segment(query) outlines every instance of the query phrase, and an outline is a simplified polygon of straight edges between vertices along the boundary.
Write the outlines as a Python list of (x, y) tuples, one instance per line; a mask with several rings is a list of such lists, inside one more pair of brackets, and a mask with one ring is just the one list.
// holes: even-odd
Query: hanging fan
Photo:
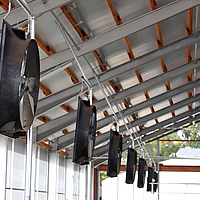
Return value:
[(0, 127), (0, 133), (11, 137), (16, 138), (20, 136), (25, 136), (27, 130), (29, 130), (34, 118), (37, 105), (39, 89), (40, 68), (39, 53), (37, 44), (35, 40), (27, 39), (25, 37), (25, 31), (17, 29), (12, 28), (4, 19), (3, 22), (2, 33), (1, 37), (0, 60)]
[(121, 163), (122, 149), (122, 135), (120, 135), (117, 131), (113, 131), (111, 128), (110, 132), (110, 136), (109, 151), (108, 158), (107, 175), (110, 177), (115, 177), (119, 174), (120, 170)]
[(139, 162), (138, 173), (138, 181), (137, 186), (138, 188), (142, 188), (144, 187), (146, 172), (146, 162), (143, 158), (139, 158)]
[(137, 151), (133, 149), (129, 148), (128, 149), (127, 163), (126, 168), (126, 181), (124, 181), (128, 184), (133, 184), (135, 178), (135, 174), (137, 165)]
[[(154, 183), (158, 183), (158, 174), (155, 170), (153, 174)], [(153, 191), (156, 192), (158, 187), (158, 184), (154, 184), (153, 187)]]
[(82, 100), (79, 96), (78, 102), (78, 106), (76, 124), (75, 136), (74, 145), (73, 158), (73, 162), (83, 165), (84, 164), (88, 164), (90, 160), (91, 161), (93, 154), (95, 144), (96, 130), (96, 107), (92, 105), (91, 106), (89, 101)]
[(147, 183), (147, 192), (151, 192), (152, 185), (149, 183), (152, 183), (153, 176), (154, 170), (153, 168), (149, 166), (148, 168), (148, 172)]

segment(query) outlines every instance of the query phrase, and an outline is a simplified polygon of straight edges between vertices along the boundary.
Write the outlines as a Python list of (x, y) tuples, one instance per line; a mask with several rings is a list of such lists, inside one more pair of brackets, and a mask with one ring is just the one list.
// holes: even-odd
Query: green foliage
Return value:
[(102, 181), (108, 178), (107, 173), (107, 171), (101, 171), (100, 174), (100, 188), (102, 185)]

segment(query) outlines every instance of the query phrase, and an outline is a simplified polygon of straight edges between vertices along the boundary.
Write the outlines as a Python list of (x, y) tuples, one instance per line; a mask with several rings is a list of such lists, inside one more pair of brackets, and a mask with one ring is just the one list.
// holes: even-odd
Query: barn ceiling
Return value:
[[(64, 39), (53, 15), (57, 18), (62, 25), (80, 49), (73, 48), (78, 57), (83, 70), (93, 87), (93, 98), (98, 110), (97, 134), (95, 152), (95, 157), (102, 156), (108, 152), (109, 131), (113, 121), (112, 113), (106, 102), (89, 65), (85, 62), (84, 56), (97, 74), (118, 117), (120, 118), (116, 105), (120, 108), (126, 122), (130, 121), (134, 131), (137, 130), (143, 141), (148, 141), (161, 136), (167, 132), (163, 127), (171, 127), (173, 133), (173, 127), (180, 127), (199, 119), (200, 105), (200, 87), (199, 40), (199, 12), (197, 7), (200, 3), (200, 0), (122, 0), (76, 0), (72, 1), (66, 0), (37, 0), (33, 1), (27, 1), (36, 16), (36, 39), (40, 47), (41, 69), (41, 80), (37, 116), (34, 121), (34, 131), (36, 131), (38, 143), (53, 140), (57, 137), (58, 143), (57, 151), (67, 148), (69, 149), (73, 146), (77, 104), (77, 96), (82, 88), (81, 73)], [(26, 28), (27, 16), (14, 0), (12, 0), (13, 7), (7, 21), (15, 27)], [(128, 148), (127, 143), (130, 139), (122, 119), (120, 119), (120, 132), (123, 136), (124, 149)], [(0, 22), (5, 15), (6, 5), (4, 0), (0, 8)], [(98, 160), (97, 165), (102, 160)], [(128, 123), (131, 133), (131, 127)]]

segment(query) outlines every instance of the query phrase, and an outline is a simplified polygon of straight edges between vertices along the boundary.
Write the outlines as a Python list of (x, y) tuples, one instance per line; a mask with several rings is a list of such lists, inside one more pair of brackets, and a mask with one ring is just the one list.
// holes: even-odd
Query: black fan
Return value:
[(91, 106), (89, 101), (82, 100), (80, 97), (78, 100), (78, 106), (76, 123), (76, 127), (74, 145), (73, 158), (73, 162), (83, 165), (84, 164), (88, 164), (89, 162), (92, 158), (94, 149), (96, 133), (96, 107), (92, 105), (93, 106)]
[(146, 162), (143, 158), (139, 158), (139, 162), (138, 175), (138, 180), (137, 187), (139, 188), (143, 188), (144, 187), (146, 172)]
[(126, 172), (126, 181), (124, 181), (128, 184), (133, 184), (135, 178), (135, 174), (137, 165), (137, 154), (136, 150), (129, 148), (128, 149), (128, 155), (127, 159)]
[(153, 176), (154, 170), (152, 167), (148, 167), (148, 171), (147, 184), (147, 191), (150, 192), (152, 187), (152, 184), (149, 183), (152, 183)]
[(113, 131), (111, 128), (110, 132), (110, 136), (109, 151), (108, 158), (107, 175), (110, 177), (115, 177), (119, 174), (120, 170), (121, 163), (122, 147), (122, 135), (120, 135), (117, 131)]
[(4, 19), (3, 23), (1, 39), (0, 64), (0, 117), (0, 133), (4, 134), (11, 137), (16, 138), (20, 136), (25, 136), (27, 131), (30, 127), (32, 123), (34, 118), (37, 105), (39, 89), (40, 70), (40, 66), (39, 53), (37, 44), (35, 40), (27, 39), (25, 37), (25, 31), (12, 28)]
[[(153, 174), (154, 183), (158, 183), (158, 174), (155, 170)], [(154, 192), (156, 192), (158, 187), (158, 184), (154, 184), (153, 189)]]

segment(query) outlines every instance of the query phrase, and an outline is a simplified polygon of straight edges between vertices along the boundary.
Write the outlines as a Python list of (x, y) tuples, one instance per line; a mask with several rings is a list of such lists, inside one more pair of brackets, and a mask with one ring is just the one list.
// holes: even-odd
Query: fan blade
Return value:
[(27, 91), (28, 95), (30, 104), (33, 116), (34, 116), (34, 100), (30, 93), (28, 92)]

